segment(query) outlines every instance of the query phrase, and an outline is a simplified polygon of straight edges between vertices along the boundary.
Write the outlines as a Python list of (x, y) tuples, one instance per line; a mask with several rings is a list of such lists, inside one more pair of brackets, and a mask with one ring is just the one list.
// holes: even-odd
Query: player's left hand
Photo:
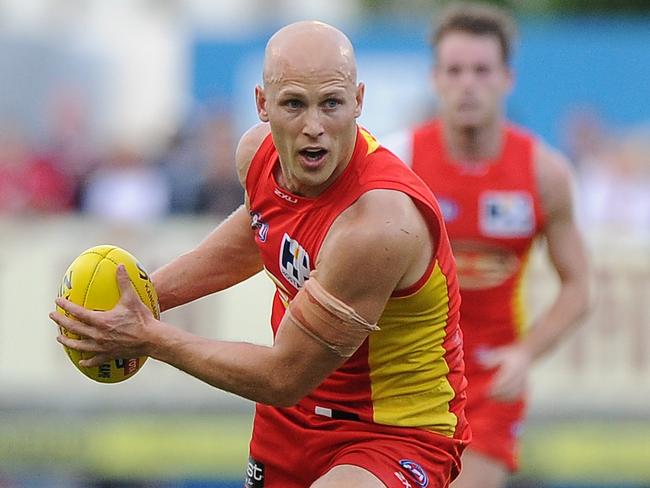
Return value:
[(522, 345), (518, 344), (505, 346), (481, 351), (479, 360), (486, 369), (497, 368), (489, 392), (490, 396), (499, 401), (513, 401), (523, 394), (526, 388), (529, 369), (532, 361), (529, 353)]
[(58, 342), (72, 349), (95, 354), (92, 358), (79, 361), (80, 366), (89, 367), (97, 366), (111, 359), (125, 357), (136, 357), (147, 355), (146, 350), (145, 330), (150, 321), (155, 320), (150, 310), (142, 303), (130, 282), (125, 266), (119, 265), (116, 273), (121, 295), (120, 300), (112, 310), (106, 311), (93, 311), (60, 297), (56, 299), (56, 304), (72, 316), (67, 316), (59, 312), (52, 312), (49, 316), (58, 325), (82, 337), (78, 339), (73, 339), (61, 333), (57, 338)]

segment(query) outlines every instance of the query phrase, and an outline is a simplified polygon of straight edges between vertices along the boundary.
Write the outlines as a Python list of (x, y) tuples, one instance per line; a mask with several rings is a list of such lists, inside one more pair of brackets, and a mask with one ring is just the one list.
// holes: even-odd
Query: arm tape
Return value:
[(371, 324), (362, 317), (351, 307), (329, 293), (311, 276), (303, 287), (291, 302), (285, 316), (308, 335), (341, 357), (350, 358), (371, 332), (379, 330), (377, 324)]

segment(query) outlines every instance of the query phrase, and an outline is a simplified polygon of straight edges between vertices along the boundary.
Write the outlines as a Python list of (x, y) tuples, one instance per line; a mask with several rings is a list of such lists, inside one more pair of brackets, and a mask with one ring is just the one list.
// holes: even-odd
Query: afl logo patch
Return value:
[(260, 212), (250, 212), (251, 218), (251, 228), (256, 231), (258, 239), (262, 242), (266, 242), (268, 234), (269, 226), (266, 222), (263, 221)]
[(424, 470), (419, 464), (414, 462), (410, 460), (405, 459), (399, 461), (401, 467), (407, 471), (420, 487), (425, 488), (429, 486), (429, 480), (428, 476)]
[(285, 233), (280, 247), (279, 260), (279, 266), (282, 274), (295, 288), (300, 289), (308, 278), (310, 271), (310, 257), (303, 247), (295, 240), (291, 238)]
[(480, 196), (479, 203), (480, 227), (484, 235), (493, 237), (514, 238), (528, 237), (534, 232), (535, 224), (535, 217), (532, 197), (528, 192), (520, 191), (487, 191)]

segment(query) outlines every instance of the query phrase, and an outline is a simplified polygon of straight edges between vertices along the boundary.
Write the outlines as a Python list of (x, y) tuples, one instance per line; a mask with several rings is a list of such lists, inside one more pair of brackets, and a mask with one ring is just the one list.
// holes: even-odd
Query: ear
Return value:
[(355, 99), (356, 104), (354, 114), (355, 118), (357, 118), (362, 114), (363, 103), (365, 91), (365, 86), (362, 82), (357, 85)]
[(259, 85), (255, 86), (255, 93), (256, 107), (259, 119), (263, 122), (269, 122), (268, 113), (266, 107), (267, 100), (264, 88)]

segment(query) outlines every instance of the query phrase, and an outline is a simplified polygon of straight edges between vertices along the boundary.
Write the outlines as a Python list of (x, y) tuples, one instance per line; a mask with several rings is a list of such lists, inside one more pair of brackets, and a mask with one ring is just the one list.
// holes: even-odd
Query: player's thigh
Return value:
[(312, 484), (310, 488), (339, 488), (344, 486), (351, 488), (386, 488), (386, 485), (374, 475), (365, 469), (357, 466), (349, 465), (337, 465), (331, 469)]
[(452, 488), (475, 488), (480, 486), (482, 488), (502, 488), (506, 485), (509, 473), (507, 466), (499, 461), (472, 450), (470, 446), (462, 455), (462, 469), (458, 477), (451, 485)]

